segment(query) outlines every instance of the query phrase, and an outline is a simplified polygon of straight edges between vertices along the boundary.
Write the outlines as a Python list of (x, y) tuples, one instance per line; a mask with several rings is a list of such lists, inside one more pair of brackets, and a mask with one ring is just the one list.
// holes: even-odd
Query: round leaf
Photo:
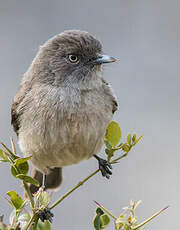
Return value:
[(20, 173), (21, 174), (25, 174), (26, 175), (27, 174), (29, 170), (29, 166), (27, 162), (22, 162), (24, 163), (20, 163), (16, 164), (17, 167)]
[(119, 124), (114, 121), (113, 121), (110, 123), (109, 124), (106, 129), (106, 133), (105, 138), (110, 144), (111, 145), (114, 147), (118, 144), (121, 138), (121, 130)]
[(110, 221), (110, 218), (105, 214), (104, 214), (100, 216), (100, 220), (101, 220), (102, 227), (104, 227), (108, 225)]
[(11, 169), (11, 174), (15, 177), (17, 177), (18, 174), (22, 174), (26, 175), (27, 174), (29, 170), (29, 166), (27, 162), (20, 163), (19, 161), (18, 165), (16, 162), (16, 169), (12, 164)]

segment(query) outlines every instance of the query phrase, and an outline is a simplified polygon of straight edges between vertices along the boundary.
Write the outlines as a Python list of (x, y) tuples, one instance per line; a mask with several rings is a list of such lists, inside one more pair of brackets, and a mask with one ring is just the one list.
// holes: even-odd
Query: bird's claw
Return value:
[(110, 163), (108, 161), (96, 156), (97, 161), (98, 159), (99, 165), (99, 169), (101, 172), (103, 177), (106, 177), (108, 180), (110, 177), (111, 174), (112, 176), (111, 168), (112, 170), (112, 167)]
[(44, 210), (39, 212), (38, 215), (41, 221), (44, 222), (46, 220), (47, 220), (52, 223), (52, 219), (53, 221), (52, 217), (53, 219), (54, 215), (47, 206)]

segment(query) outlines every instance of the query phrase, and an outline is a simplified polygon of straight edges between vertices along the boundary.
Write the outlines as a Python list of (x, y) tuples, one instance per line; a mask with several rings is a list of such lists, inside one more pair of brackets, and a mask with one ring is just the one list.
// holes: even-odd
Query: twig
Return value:
[(94, 201), (96, 204), (97, 205), (101, 208), (104, 210), (102, 211), (104, 211), (116, 221), (117, 219), (118, 218), (114, 216), (110, 211), (105, 208), (100, 204), (96, 201)]
[(23, 181), (23, 185), (27, 195), (30, 201), (32, 209), (33, 211), (34, 205), (34, 200), (30, 191), (29, 187), (26, 182)]
[(120, 163), (118, 161), (127, 156), (129, 151), (125, 153), (121, 156), (111, 161), (110, 163), (113, 164)]
[(14, 141), (12, 137), (10, 137), (11, 144), (13, 153), (16, 155), (16, 151)]
[(118, 230), (118, 228), (115, 220), (114, 222), (115, 230)]
[(39, 218), (40, 217), (36, 214), (35, 214), (33, 227), (32, 230), (37, 230), (37, 226)]
[(138, 229), (149, 222), (154, 218), (157, 216), (162, 212), (166, 210), (169, 206), (168, 206), (164, 208), (153, 215), (149, 218), (138, 225), (131, 229), (135, 230)]
[[(92, 177), (97, 174), (100, 170), (99, 169), (97, 170), (92, 173), (82, 181), (80, 182), (69, 191), (59, 199), (53, 204), (48, 208), (52, 209), (60, 203), (73, 192), (78, 188), (81, 186)], [(123, 154), (121, 157), (119, 157), (110, 162), (111, 164), (118, 163), (116, 162), (123, 158), (127, 156), (128, 153)]]
[(52, 209), (60, 203), (68, 196), (74, 191), (81, 186), (92, 177), (100, 171), (99, 169), (97, 170), (92, 173), (82, 181), (80, 182), (75, 186), (68, 192), (64, 195), (52, 205), (48, 208)]
[(36, 216), (36, 214), (33, 214), (31, 218), (25, 227), (24, 230), (28, 230), (31, 225), (33, 222)]
[(13, 158), (13, 160), (17, 158), (17, 157), (6, 145), (1, 142), (0, 143), (8, 152), (9, 153), (6, 153), (8, 156)]

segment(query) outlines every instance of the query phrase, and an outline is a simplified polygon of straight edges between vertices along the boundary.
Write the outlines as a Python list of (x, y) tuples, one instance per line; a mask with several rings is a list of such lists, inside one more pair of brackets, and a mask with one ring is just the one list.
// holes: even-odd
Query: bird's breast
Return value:
[(62, 92), (59, 100), (57, 94), (54, 98), (44, 95), (44, 100), (38, 101), (32, 112), (26, 112), (26, 119), (21, 119), (25, 122), (21, 126), (21, 130), (19, 136), (19, 144), (22, 151), (29, 154), (33, 155), (32, 161), (35, 166), (42, 171), (46, 171), (47, 167), (60, 167), (77, 163), (84, 159), (86, 159), (99, 152), (103, 144), (104, 137), (107, 124), (112, 120), (112, 112), (110, 103), (106, 97), (106, 96), (97, 91), (84, 92), (79, 95), (73, 92), (66, 97), (64, 91), (64, 97)]

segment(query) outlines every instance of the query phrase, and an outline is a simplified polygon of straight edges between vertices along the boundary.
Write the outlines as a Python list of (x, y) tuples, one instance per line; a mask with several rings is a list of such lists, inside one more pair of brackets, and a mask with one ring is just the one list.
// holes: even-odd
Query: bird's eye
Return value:
[(71, 54), (67, 56), (69, 57), (68, 58), (71, 63), (78, 63), (79, 61), (79, 57), (76, 55)]

